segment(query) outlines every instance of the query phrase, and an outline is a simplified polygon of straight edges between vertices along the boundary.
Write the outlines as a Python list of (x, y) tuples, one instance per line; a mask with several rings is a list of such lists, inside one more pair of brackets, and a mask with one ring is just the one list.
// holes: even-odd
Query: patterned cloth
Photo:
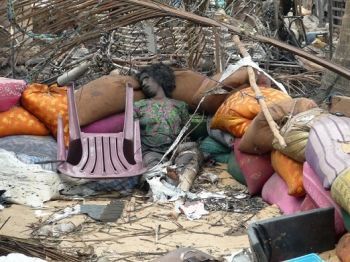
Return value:
[(51, 132), (55, 137), (57, 134), (58, 122), (57, 120), (59, 115), (61, 115), (63, 120), (64, 128), (65, 144), (68, 148), (69, 142), (69, 124), (67, 96), (67, 87), (59, 87), (55, 85), (49, 86), (42, 84), (33, 83), (28, 86), (22, 95), (21, 102), (22, 106), (41, 121)]
[(181, 101), (166, 98), (161, 100), (151, 99), (144, 99), (134, 103), (134, 117), (140, 119), (141, 139), (143, 152), (149, 151), (165, 153), (174, 141), (189, 118), (188, 107), (186, 103)]
[(140, 176), (134, 176), (132, 177), (123, 178), (115, 179), (108, 179), (96, 181), (91, 182), (84, 185), (85, 186), (91, 189), (96, 192), (106, 192), (117, 191), (124, 194), (127, 194), (132, 192), (132, 190), (138, 186), (140, 180)]
[[(235, 137), (242, 137), (247, 130), (251, 122), (257, 115), (260, 112), (261, 108), (259, 104), (254, 91), (252, 88), (248, 87), (232, 94), (225, 101), (219, 108), (216, 112), (212, 120), (211, 125), (211, 129), (219, 129), (227, 132), (231, 134)], [(271, 106), (283, 100), (287, 99), (291, 99), (291, 97), (281, 91), (272, 88), (264, 87), (260, 87), (262, 95), (264, 98), (267, 106)]]

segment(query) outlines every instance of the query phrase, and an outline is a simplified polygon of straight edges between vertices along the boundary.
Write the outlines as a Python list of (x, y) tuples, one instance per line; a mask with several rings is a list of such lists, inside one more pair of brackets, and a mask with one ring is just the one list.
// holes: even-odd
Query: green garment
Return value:
[(179, 134), (183, 126), (185, 125), (189, 118), (188, 105), (184, 102), (166, 98), (158, 100), (156, 99), (144, 99), (134, 103), (134, 118), (138, 118), (140, 121), (140, 125), (142, 148), (143, 151), (151, 150), (150, 151), (165, 153)]

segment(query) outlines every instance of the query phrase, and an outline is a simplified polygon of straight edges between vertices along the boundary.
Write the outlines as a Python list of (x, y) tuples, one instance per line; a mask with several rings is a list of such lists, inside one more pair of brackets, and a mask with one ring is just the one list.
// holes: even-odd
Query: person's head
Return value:
[(142, 89), (147, 98), (152, 98), (156, 96), (160, 96), (164, 93), (166, 97), (171, 97), (171, 93), (175, 88), (175, 76), (173, 70), (169, 67), (161, 63), (157, 63), (141, 70), (137, 77), (140, 83)]

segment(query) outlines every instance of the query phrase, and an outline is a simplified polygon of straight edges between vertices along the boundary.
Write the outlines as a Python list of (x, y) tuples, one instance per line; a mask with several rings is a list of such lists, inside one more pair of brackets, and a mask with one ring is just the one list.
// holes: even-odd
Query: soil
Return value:
[[(268, 206), (258, 197), (250, 198), (245, 187), (236, 182), (225, 170), (226, 166), (219, 166), (214, 168), (204, 170), (218, 175), (219, 179), (217, 185), (198, 178), (195, 182), (193, 190), (205, 189), (211, 192), (227, 192), (228, 198), (224, 200), (215, 200), (206, 201), (205, 206), (210, 213), (198, 220), (190, 221), (182, 214), (177, 220), (174, 215), (174, 203), (157, 203), (149, 202), (143, 193), (137, 192), (131, 196), (120, 199), (126, 203), (121, 218), (114, 223), (105, 223), (97, 222), (84, 215), (77, 215), (61, 220), (57, 224), (73, 223), (75, 227), (74, 232), (64, 233), (55, 237), (51, 236), (41, 237), (37, 236), (37, 230), (45, 224), (45, 220), (52, 214), (61, 210), (68, 206), (73, 206), (80, 203), (93, 204), (107, 204), (111, 200), (105, 198), (67, 200), (48, 201), (45, 205), (45, 209), (35, 210), (25, 206), (15, 205), (0, 211), (0, 235), (10, 236), (28, 239), (33, 238), (38, 238), (46, 245), (54, 245), (60, 249), (71, 253), (95, 257), (95, 261), (151, 261), (179, 247), (193, 247), (219, 258), (223, 258), (250, 246), (246, 232), (247, 226), (252, 222), (281, 215), (277, 206)], [(326, 261), (338, 261), (333, 251), (323, 255)]]

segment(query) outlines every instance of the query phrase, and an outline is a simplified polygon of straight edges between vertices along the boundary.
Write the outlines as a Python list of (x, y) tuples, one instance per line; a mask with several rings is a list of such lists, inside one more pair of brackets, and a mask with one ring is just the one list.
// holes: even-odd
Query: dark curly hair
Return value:
[(142, 87), (143, 83), (143, 79), (146, 77), (153, 78), (155, 82), (163, 88), (164, 92), (167, 97), (171, 97), (171, 93), (175, 88), (175, 76), (173, 70), (168, 66), (162, 63), (157, 63), (159, 64), (154, 64), (141, 70), (137, 75), (137, 77)]

